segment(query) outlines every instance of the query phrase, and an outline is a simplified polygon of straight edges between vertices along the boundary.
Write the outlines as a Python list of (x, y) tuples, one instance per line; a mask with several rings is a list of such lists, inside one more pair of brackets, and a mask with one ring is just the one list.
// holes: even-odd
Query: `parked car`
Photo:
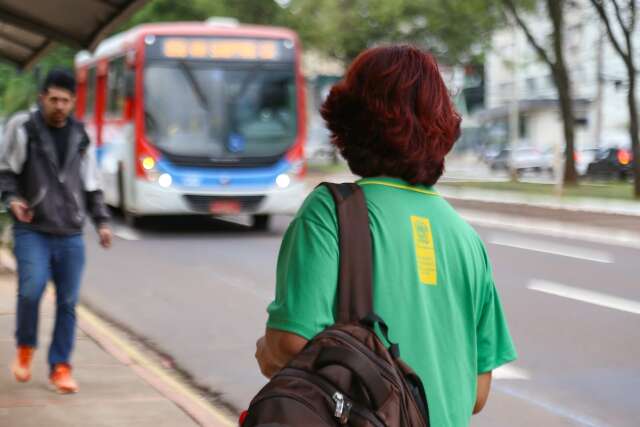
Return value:
[(553, 157), (547, 153), (535, 147), (527, 146), (529, 147), (519, 147), (514, 150), (511, 157), (511, 165), (519, 174), (526, 171), (541, 172), (551, 172), (553, 169)]
[(509, 170), (511, 151), (509, 148), (500, 148), (489, 151), (485, 154), (484, 159), (487, 164), (491, 170), (495, 171), (502, 170)]
[(589, 148), (583, 148), (575, 151), (575, 156), (574, 154), (576, 172), (580, 176), (586, 175), (588, 167), (595, 159), (600, 149), (591, 147)]
[(513, 150), (507, 147), (504, 147), (490, 151), (485, 154), (484, 159), (490, 169), (495, 171), (502, 170), (508, 170), (513, 167), (518, 173), (522, 173), (526, 171), (541, 172), (552, 171), (553, 167), (553, 157), (546, 152), (535, 147), (527, 146), (520, 146)]
[(601, 149), (598, 151), (593, 162), (588, 165), (586, 175), (595, 178), (611, 178), (625, 180), (631, 177), (633, 173), (633, 161), (631, 151), (624, 148), (612, 147)]
[[(599, 149), (597, 148), (588, 147), (574, 150), (574, 162), (576, 171), (579, 176), (583, 176), (587, 173), (587, 169), (590, 163), (594, 161)], [(555, 158), (555, 153), (553, 147), (547, 149), (544, 153), (546, 163), (549, 167), (545, 168), (550, 172), (554, 173), (556, 159)], [(562, 150), (560, 161), (564, 164), (566, 157), (566, 150)]]

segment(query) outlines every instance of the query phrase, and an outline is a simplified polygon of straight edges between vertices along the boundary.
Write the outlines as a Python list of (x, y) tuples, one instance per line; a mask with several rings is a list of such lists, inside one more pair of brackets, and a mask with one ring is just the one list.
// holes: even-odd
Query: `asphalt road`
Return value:
[[(552, 237), (546, 234), (526, 234), (512, 230), (507, 222), (498, 227), (476, 227), (487, 244), (505, 309), (520, 356), (517, 362), (495, 373), (492, 396), (484, 412), (474, 418), (471, 425), (480, 427), (547, 426), (640, 426), (640, 294), (640, 249), (612, 244), (603, 236), (602, 242)], [(276, 219), (271, 232), (259, 233), (234, 225), (193, 220), (164, 222), (141, 232), (132, 231), (118, 223), (118, 237), (112, 250), (102, 252), (93, 237), (88, 239), (89, 263), (83, 290), (83, 300), (167, 354), (169, 361), (192, 375), (197, 382), (221, 394), (222, 398), (237, 408), (244, 408), (263, 382), (253, 358), (255, 340), (262, 333), (266, 317), (265, 309), (273, 294), (276, 258), (280, 239), (290, 219), (283, 217)], [(518, 217), (513, 223), (525, 221)]]

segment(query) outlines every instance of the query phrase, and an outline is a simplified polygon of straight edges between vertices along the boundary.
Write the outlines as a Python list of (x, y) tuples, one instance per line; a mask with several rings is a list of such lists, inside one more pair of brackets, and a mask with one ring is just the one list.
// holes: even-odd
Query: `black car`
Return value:
[(631, 151), (626, 149), (618, 148), (608, 148), (599, 150), (595, 157), (595, 160), (588, 165), (586, 175), (593, 178), (613, 178), (623, 180), (629, 179), (633, 173), (633, 163)]

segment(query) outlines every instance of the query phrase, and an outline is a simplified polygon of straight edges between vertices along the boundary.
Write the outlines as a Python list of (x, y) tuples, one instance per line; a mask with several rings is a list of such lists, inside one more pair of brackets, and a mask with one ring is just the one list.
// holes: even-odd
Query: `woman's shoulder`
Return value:
[(295, 219), (297, 220), (308, 221), (332, 230), (337, 230), (337, 216), (335, 210), (335, 204), (332, 196), (328, 188), (324, 185), (320, 185), (313, 190), (306, 198), (297, 213)]

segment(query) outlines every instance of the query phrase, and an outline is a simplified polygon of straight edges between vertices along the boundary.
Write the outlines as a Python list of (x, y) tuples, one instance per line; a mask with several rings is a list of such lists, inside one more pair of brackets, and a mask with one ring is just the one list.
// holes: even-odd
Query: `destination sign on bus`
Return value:
[(161, 56), (165, 58), (184, 59), (204, 59), (238, 61), (280, 61), (293, 59), (293, 43), (285, 40), (268, 40), (241, 38), (208, 38), (186, 37), (167, 37), (160, 40), (161, 50)]

